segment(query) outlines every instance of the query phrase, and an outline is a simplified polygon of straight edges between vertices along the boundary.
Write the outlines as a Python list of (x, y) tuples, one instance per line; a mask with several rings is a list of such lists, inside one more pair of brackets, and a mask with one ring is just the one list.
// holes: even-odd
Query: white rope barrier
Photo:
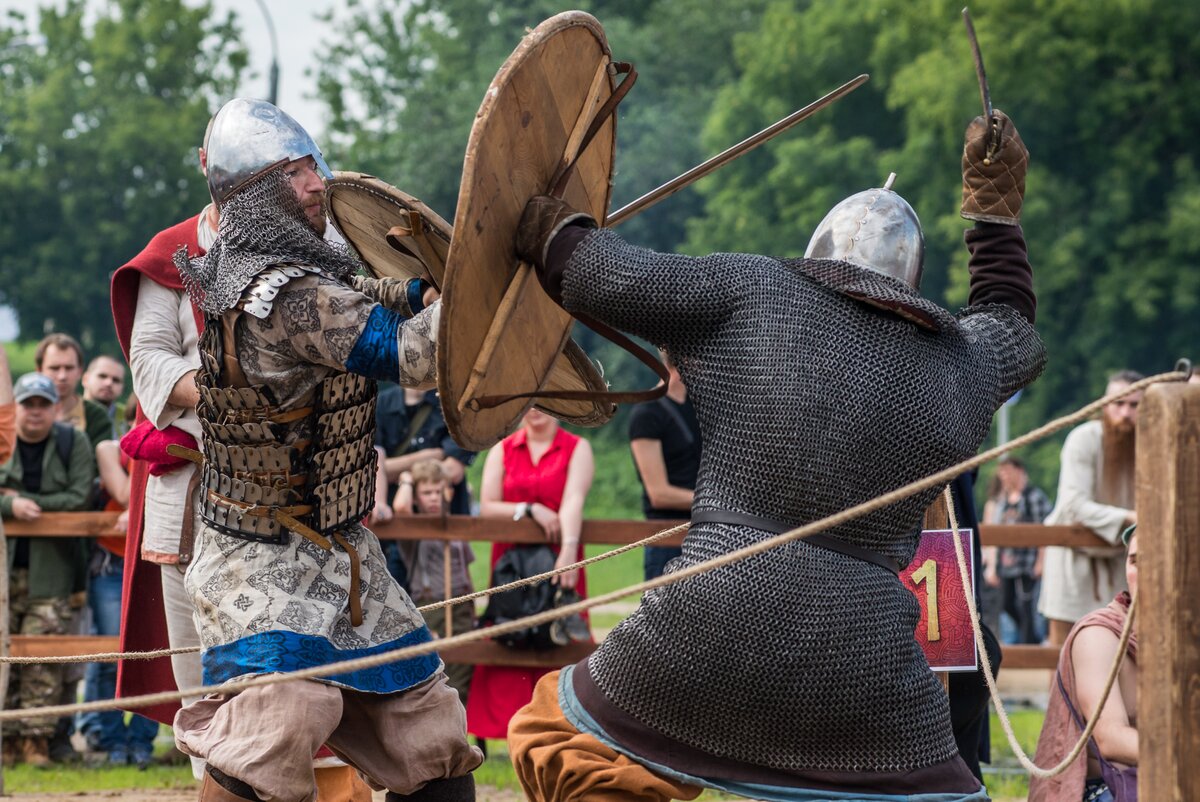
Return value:
[(953, 499), (948, 485), (945, 492), (959, 573), (971, 620), (974, 638), (979, 652), (981, 665), (995, 710), (1012, 749), (1023, 768), (1034, 777), (1046, 779), (1059, 775), (1068, 769), (1080, 755), (1090, 739), (1099, 720), (1099, 716), (1106, 703), (1126, 654), (1126, 649), (1132, 630), (1136, 610), (1137, 596), (1133, 596), (1122, 632), (1117, 653), (1113, 662), (1102, 694), (1097, 704), (1095, 714), (1088, 719), (1087, 725), (1077, 742), (1067, 756), (1059, 764), (1044, 770), (1031, 760), (1018, 741), (999, 693), (993, 669), (985, 648), (979, 616), (971, 586), (963, 547), (959, 538), (959, 529)]
[(967, 460), (841, 512), (717, 557), (661, 576), (657, 578), (510, 622), (387, 652), (285, 673), (267, 674), (220, 684), (116, 699), (0, 712), (0, 722), (32, 717), (69, 715), (74, 713), (122, 709), (128, 710), (210, 694), (235, 694), (249, 689), (352, 672), (429, 654), (445, 647), (473, 642), (546, 623), (639, 593), (668, 586), (749, 558), (794, 541), (840, 525), (926, 490), (943, 486), (960, 474), (973, 469), (1008, 452), (1037, 441), (1091, 416), (1113, 401), (1156, 383), (1187, 380), (1189, 372), (1174, 371), (1149, 377), (1134, 383), (1119, 392), (1100, 398), (1069, 415), (1058, 418), (1001, 446), (983, 452)]

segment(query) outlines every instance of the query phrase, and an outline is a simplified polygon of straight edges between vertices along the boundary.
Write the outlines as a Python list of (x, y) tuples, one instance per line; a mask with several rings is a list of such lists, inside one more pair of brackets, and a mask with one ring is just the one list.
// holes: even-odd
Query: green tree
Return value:
[(469, 132), (487, 85), (525, 31), (558, 10), (550, 2), (532, 2), (517, 10), (510, 4), (495, 4), (483, 14), (478, 3), (467, 0), (383, 0), (377, 4), (348, 3), (344, 13), (330, 13), (326, 20), (338, 34), (317, 60), (318, 95), (329, 106), (328, 131), (330, 161), (338, 167), (372, 173), (418, 196), (449, 220), (453, 216)]
[[(346, 13), (328, 16), (340, 36), (318, 60), (319, 96), (330, 107), (331, 152), (339, 165), (376, 174), (423, 198), (448, 219), (454, 212), (466, 144), (476, 111), (492, 78), (528, 30), (561, 9), (544, 1), (493, 5), (488, 14), (480, 14), (478, 4), (467, 0), (387, 0), (373, 6), (350, 2)], [(715, 13), (707, 0), (595, 0), (579, 4), (602, 21), (616, 61), (633, 61), (639, 70), (638, 84), (619, 109), (614, 209), (662, 183), (705, 158), (699, 138), (701, 124), (719, 87), (732, 77), (732, 40), (735, 33), (752, 28), (767, 0), (740, 0)], [(686, 219), (698, 209), (699, 198), (684, 193), (627, 225), (626, 236), (650, 246), (668, 250), (680, 243)]]
[(107, 299), (110, 273), (138, 252), (157, 230), (197, 211), (207, 198), (195, 153), (212, 109), (233, 91), (246, 60), (231, 17), (217, 22), (209, 5), (194, 7), (179, 0), (118, 0), (90, 10), (84, 0), (69, 0), (60, 8), (42, 9), (36, 27), (16, 13), (0, 22), (0, 300), (17, 308), (24, 338), (39, 338), (45, 327), (72, 333), (89, 345), (110, 347), (115, 341)]
[[(1001, 0), (976, 9), (975, 20), (988, 69), (994, 103), (1012, 116), (1032, 154), (1023, 222), (1039, 295), (1038, 325), (1049, 351), (1048, 371), (1013, 410), (1017, 433), (1099, 395), (1107, 372), (1123, 366), (1154, 372), (1169, 368), (1176, 356), (1196, 356), (1200, 335), (1200, 241), (1194, 221), (1200, 202), (1196, 180), (1200, 151), (1194, 132), (1200, 124), (1200, 107), (1192, 102), (1200, 52), (1200, 7), (1164, 2)], [(704, 188), (705, 211), (691, 220), (687, 248), (694, 252), (729, 249), (798, 255), (823, 214), (839, 199), (899, 173), (896, 189), (910, 201), (924, 222), (928, 248), (923, 293), (953, 307), (966, 302), (967, 280), (962, 234), (967, 225), (958, 215), (962, 130), (979, 109), (977, 86), (957, 3), (939, 0), (918, 4), (889, 0), (779, 0), (763, 15), (759, 29), (736, 39), (738, 79), (724, 89), (707, 122), (706, 141), (733, 141), (765, 123), (797, 95), (812, 97), (863, 70), (872, 73), (871, 83), (792, 134), (716, 174)], [(1034, 477), (1053, 489), (1059, 440), (1033, 449)]]

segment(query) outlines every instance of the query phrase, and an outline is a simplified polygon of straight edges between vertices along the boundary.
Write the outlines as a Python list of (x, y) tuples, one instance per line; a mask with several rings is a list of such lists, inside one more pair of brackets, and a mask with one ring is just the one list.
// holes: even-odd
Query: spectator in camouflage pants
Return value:
[[(96, 472), (89, 438), (65, 424), (56, 424), (58, 396), (52, 380), (35, 372), (22, 377), (15, 385), (17, 445), (12, 456), (0, 469), (0, 516), (35, 522), (44, 512), (86, 510)], [(10, 596), (10, 631), (16, 634), (47, 634), (64, 632), (74, 600), (83, 603), (86, 578), (86, 542), (79, 538), (25, 537), (11, 539), (9, 548)], [(31, 665), (19, 667), (10, 681), (10, 708), (28, 709), (58, 703), (63, 685), (62, 665)], [(35, 765), (49, 764), (49, 738), (55, 730), (56, 718), (25, 718), (7, 731), (14, 737), (5, 743), (5, 757), (11, 761), (20, 759)]]

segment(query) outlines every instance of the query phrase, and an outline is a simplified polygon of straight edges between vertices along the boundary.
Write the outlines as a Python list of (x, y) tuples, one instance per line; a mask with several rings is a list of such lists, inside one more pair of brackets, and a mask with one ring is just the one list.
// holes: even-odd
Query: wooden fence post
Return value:
[(1195, 763), (1200, 752), (1200, 592), (1200, 444), (1200, 385), (1169, 384), (1150, 387), (1140, 405), (1137, 438), (1137, 496), (1139, 559), (1138, 669), (1139, 799), (1161, 802), (1200, 802), (1200, 771)]

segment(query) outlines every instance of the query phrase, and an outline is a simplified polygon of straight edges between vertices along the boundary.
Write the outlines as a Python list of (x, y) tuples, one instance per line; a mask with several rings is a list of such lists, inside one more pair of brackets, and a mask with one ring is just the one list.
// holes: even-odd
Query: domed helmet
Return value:
[(815, 230), (804, 254), (806, 258), (830, 259), (849, 262), (898, 279), (915, 289), (919, 288), (924, 256), (924, 239), (919, 219), (910, 205), (891, 188), (897, 175), (891, 173), (883, 187), (859, 192), (843, 200), (830, 210)]
[(309, 156), (313, 158), (322, 177), (328, 181), (332, 175), (313, 139), (295, 119), (269, 102), (245, 98), (236, 98), (226, 103), (213, 118), (207, 144), (207, 178), (212, 197), (220, 205), (248, 182), (279, 165)]

